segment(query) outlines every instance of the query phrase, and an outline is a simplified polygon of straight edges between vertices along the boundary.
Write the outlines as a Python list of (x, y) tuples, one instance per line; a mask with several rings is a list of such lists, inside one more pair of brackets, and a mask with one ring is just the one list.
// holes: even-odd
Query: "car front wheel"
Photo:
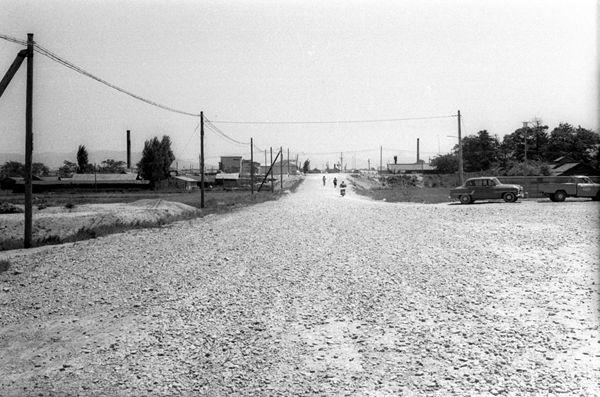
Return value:
[(564, 202), (567, 196), (565, 192), (561, 190), (559, 191), (557, 191), (554, 196), (555, 196), (555, 200), (558, 202)]
[(472, 201), (472, 199), (470, 195), (461, 195), (459, 198), (460, 202), (463, 204), (470, 204)]
[(504, 194), (503, 198), (505, 202), (514, 202), (517, 200), (517, 196), (513, 193), (509, 192)]

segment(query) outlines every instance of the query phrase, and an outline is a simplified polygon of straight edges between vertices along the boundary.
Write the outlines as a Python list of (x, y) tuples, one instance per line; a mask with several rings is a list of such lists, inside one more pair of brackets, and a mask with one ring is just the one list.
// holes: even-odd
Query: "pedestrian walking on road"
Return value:
[(333, 182), (334, 188), (338, 187), (337, 186), (337, 178), (334, 177)]
[(322, 179), (323, 181), (323, 185), (325, 188), (326, 184), (326, 177), (324, 174)]

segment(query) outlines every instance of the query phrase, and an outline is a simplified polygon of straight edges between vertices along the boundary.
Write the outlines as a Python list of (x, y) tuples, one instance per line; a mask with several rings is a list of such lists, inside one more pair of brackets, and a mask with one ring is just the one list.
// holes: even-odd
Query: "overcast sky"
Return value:
[[(282, 146), (319, 167), (327, 161), (331, 164), (340, 156), (320, 153), (343, 151), (349, 166), (365, 167), (368, 159), (378, 164), (380, 145), (384, 147), (384, 163), (397, 154), (401, 163), (416, 161), (416, 138), (420, 138), (422, 159), (448, 152), (456, 142), (457, 118), (370, 123), (309, 124), (221, 124), (217, 121), (340, 121), (449, 116), (460, 110), (464, 117), (463, 136), (485, 129), (500, 137), (520, 127), (522, 122), (538, 117), (552, 129), (561, 121), (598, 130), (598, 72), (597, 43), (598, 6), (596, 1), (326, 1), (42, 1), (0, 0), (0, 33), (24, 40), (30, 32), (39, 45), (112, 84), (164, 105), (192, 113), (204, 112), (225, 134), (246, 143), (252, 135), (259, 149)], [(172, 113), (133, 99), (36, 53), (34, 59), (34, 152), (73, 152), (72, 161), (79, 143), (91, 150), (125, 150), (125, 130), (131, 129), (133, 151), (141, 151), (145, 139), (165, 134), (171, 136), (175, 153), (180, 161), (199, 158), (198, 118)], [(0, 152), (24, 152), (25, 69), (23, 65), (0, 100)], [(207, 164), (215, 164), (221, 154), (249, 154), (249, 147), (232, 144), (208, 129), (206, 133)], [(0, 39), (0, 74), (7, 70), (22, 46)], [(262, 151), (256, 157), (264, 162)]]

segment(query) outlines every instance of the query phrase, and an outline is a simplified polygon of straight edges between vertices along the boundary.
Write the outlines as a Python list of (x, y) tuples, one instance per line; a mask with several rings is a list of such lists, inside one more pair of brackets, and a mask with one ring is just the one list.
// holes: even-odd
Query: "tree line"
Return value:
[[(521, 175), (527, 166), (527, 175), (549, 175), (554, 161), (561, 157), (565, 156), (574, 162), (579, 162), (600, 169), (600, 134), (580, 126), (575, 127), (567, 123), (561, 123), (548, 133), (549, 127), (538, 120), (531, 126), (522, 127), (503, 137), (502, 141), (496, 136), (491, 134), (486, 130), (482, 130), (473, 135), (462, 138), (463, 168), (465, 172), (489, 171), (497, 175)], [(458, 169), (458, 145), (455, 145), (451, 153), (439, 155), (431, 160), (431, 165), (436, 167), (440, 173), (455, 173)]]
[[(156, 137), (146, 141), (145, 142), (141, 160), (137, 163), (138, 173), (141, 178), (148, 180), (153, 184), (161, 180), (168, 179), (170, 172), (170, 167), (175, 158), (172, 150), (170, 137), (165, 135), (160, 140)], [(106, 174), (115, 173), (125, 173), (127, 164), (123, 161), (109, 159), (102, 161), (100, 165), (90, 164), (87, 148), (83, 145), (79, 145), (76, 155), (76, 163), (66, 160), (58, 170), (58, 177), (71, 177), (76, 173), (82, 174), (87, 173), (102, 173)], [(0, 167), (0, 179), (7, 177), (25, 177), (26, 173), (25, 164), (15, 161), (8, 161)], [(48, 176), (51, 170), (42, 163), (32, 163), (32, 174), (36, 176)]]

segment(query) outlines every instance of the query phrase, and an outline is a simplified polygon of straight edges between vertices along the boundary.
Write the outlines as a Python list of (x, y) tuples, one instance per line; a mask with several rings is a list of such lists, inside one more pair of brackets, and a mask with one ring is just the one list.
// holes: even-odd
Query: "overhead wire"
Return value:
[(310, 121), (244, 121), (222, 120), (213, 120), (213, 123), (224, 124), (260, 124), (265, 125), (274, 124), (272, 125), (295, 124), (350, 124), (369, 123), (392, 122), (435, 119), (449, 118), (458, 117), (455, 115), (442, 115), (440, 116), (431, 116), (415, 117), (399, 118), (377, 119), (353, 120), (338, 120)]

